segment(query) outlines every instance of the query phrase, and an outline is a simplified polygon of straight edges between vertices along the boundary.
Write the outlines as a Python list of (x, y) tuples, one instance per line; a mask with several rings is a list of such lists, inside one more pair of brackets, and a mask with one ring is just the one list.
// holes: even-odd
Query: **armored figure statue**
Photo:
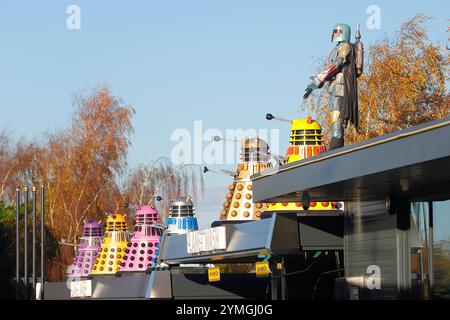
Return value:
[(327, 68), (311, 79), (312, 81), (306, 89), (304, 99), (306, 99), (314, 89), (322, 88), (325, 84), (328, 89), (329, 97), (329, 101), (328, 105), (331, 113), (332, 129), (332, 138), (328, 149), (330, 150), (344, 146), (344, 130), (350, 121), (358, 131), (358, 103), (357, 78), (362, 74), (363, 68), (363, 46), (360, 40), (359, 25), (356, 34), (356, 44), (350, 43), (351, 28), (346, 24), (339, 23), (333, 29), (331, 40), (333, 42), (337, 42), (336, 46), (331, 52), (328, 59)]

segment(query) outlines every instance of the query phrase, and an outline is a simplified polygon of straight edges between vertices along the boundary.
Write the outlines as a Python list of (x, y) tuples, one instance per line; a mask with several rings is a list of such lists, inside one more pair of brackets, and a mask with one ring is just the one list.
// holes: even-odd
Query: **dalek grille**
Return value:
[(323, 141), (322, 132), (322, 130), (310, 129), (312, 130), (293, 130), (291, 131), (290, 140), (290, 144), (293, 145), (322, 145)]
[(107, 225), (106, 230), (107, 232), (118, 231), (126, 231), (127, 229), (127, 223), (125, 222), (109, 222)]
[(102, 237), (103, 235), (103, 231), (101, 227), (99, 228), (83, 228), (83, 232), (82, 236), (85, 237)]
[(242, 142), (240, 158), (242, 162), (254, 162), (261, 161), (265, 162), (269, 161), (270, 157), (268, 144), (264, 140), (257, 138), (250, 138), (248, 139), (244, 139)]
[(195, 211), (193, 207), (193, 205), (172, 205), (169, 210), (169, 212), (170, 216), (175, 217), (192, 217), (195, 215)]

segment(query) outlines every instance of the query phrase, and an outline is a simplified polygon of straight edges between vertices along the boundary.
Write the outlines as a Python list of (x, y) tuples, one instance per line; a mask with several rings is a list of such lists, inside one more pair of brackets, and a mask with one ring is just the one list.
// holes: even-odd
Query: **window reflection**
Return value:
[[(450, 200), (445, 201), (436, 201), (432, 202), (433, 220), (430, 227), (429, 210), (429, 206), (428, 202), (412, 203), (412, 215), (415, 221), (423, 242), (423, 247), (412, 253), (411, 266), (413, 288), (415, 283), (421, 284), (422, 292), (422, 296), (427, 299), (450, 299)], [(430, 259), (429, 244), (432, 240), (432, 250), (433, 255), (431, 272), (428, 271), (430, 263)]]

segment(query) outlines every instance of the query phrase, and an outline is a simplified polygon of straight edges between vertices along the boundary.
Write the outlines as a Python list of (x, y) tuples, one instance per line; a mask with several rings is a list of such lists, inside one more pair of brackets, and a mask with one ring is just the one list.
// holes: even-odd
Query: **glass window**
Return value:
[(434, 299), (450, 299), (450, 201), (442, 201), (440, 202), (433, 202), (433, 251), (434, 257), (433, 261), (434, 267)]
[(446, 201), (436, 201), (432, 202), (433, 214), (433, 229), (431, 236), (433, 240), (432, 246), (433, 260), (432, 267), (433, 292), (431, 293), (429, 289), (430, 279), (431, 275), (428, 271), (428, 262), (429, 258), (428, 249), (428, 244), (430, 240), (430, 234), (429, 207), (427, 202), (412, 203), (412, 214), (417, 226), (423, 242), (423, 248), (412, 254), (412, 267), (411, 269), (414, 280), (414, 273), (417, 272), (417, 277), (422, 279), (425, 298), (429, 298), (438, 299), (450, 299), (450, 200)]

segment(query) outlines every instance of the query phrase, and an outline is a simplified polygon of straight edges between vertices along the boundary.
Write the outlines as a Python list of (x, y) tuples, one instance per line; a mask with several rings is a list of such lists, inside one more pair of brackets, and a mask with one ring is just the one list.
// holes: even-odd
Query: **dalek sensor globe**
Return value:
[(67, 274), (68, 277), (85, 277), (89, 275), (93, 267), (99, 253), (101, 249), (101, 245), (103, 240), (103, 231), (102, 227), (100, 223), (96, 221), (85, 221), (83, 228), (82, 235), (80, 238), (80, 244), (73, 260), (72, 264), (69, 268)]
[(220, 213), (220, 220), (258, 220), (267, 207), (266, 204), (258, 203), (253, 203), (253, 188), (250, 176), (261, 172), (271, 167), (270, 159), (269, 146), (264, 140), (257, 138), (242, 139), (240, 161), (237, 168), (235, 178), (233, 184), (228, 187), (228, 192), (225, 197), (226, 199), (223, 205), (223, 209)]
[(193, 204), (190, 197), (180, 197), (170, 202), (169, 215), (167, 219), (167, 232), (170, 234), (183, 234), (192, 231), (198, 230), (198, 224), (197, 219), (195, 215), (195, 210)]
[(150, 206), (140, 206), (136, 212), (134, 233), (130, 241), (128, 242), (127, 247), (124, 251), (123, 261), (119, 270), (124, 272), (133, 271), (144, 271), (157, 265), (157, 258), (160, 248), (160, 238), (164, 228), (159, 224), (160, 222), (159, 214), (155, 208)]
[(95, 265), (92, 271), (92, 274), (112, 274), (116, 273), (122, 264), (125, 251), (127, 247), (128, 241), (127, 223), (124, 214), (109, 214), (106, 223), (106, 227), (104, 239)]

